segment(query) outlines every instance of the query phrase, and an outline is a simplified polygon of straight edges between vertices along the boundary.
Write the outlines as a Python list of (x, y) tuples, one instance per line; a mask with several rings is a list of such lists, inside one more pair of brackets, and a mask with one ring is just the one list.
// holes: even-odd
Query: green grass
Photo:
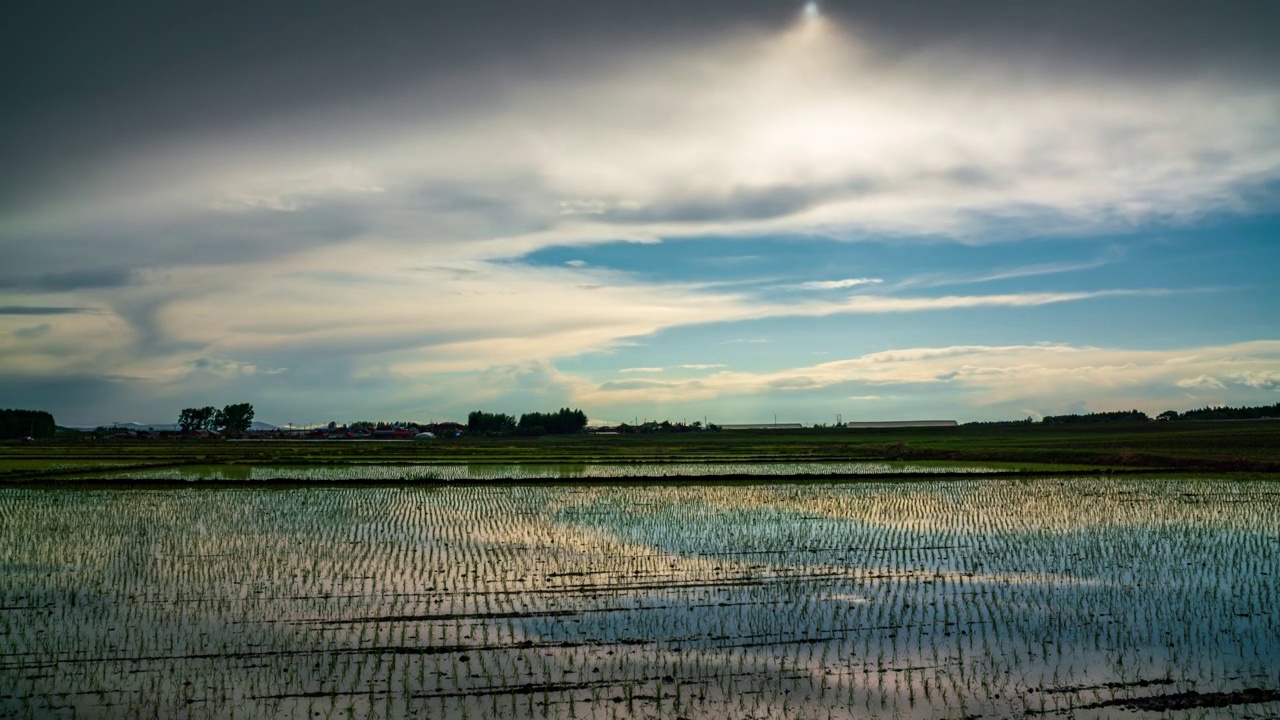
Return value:
[(859, 430), (829, 429), (726, 432), (670, 435), (548, 436), (539, 438), (443, 439), (429, 442), (221, 441), (91, 440), (59, 439), (30, 444), (0, 443), (0, 483), (92, 475), (97, 470), (262, 466), (345, 466), (359, 464), (499, 464), (807, 462), (895, 461), (923, 465), (981, 465), (1010, 471), (1069, 472), (1102, 470), (1280, 474), (1280, 421), (1244, 421), (1240, 422), (1154, 423), (1126, 425), (1026, 426)]

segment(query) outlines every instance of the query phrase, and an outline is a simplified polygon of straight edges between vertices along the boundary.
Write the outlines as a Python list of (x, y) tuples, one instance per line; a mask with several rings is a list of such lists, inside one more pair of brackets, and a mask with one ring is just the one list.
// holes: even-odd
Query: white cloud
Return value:
[(664, 368), (660, 367), (632, 367), (618, 370), (619, 373), (660, 373), (664, 371)]
[(717, 369), (726, 367), (726, 364), (683, 364), (678, 367), (683, 369), (700, 370)]
[(794, 287), (802, 289), (811, 290), (844, 289), (863, 285), (874, 284), (878, 284), (884, 281), (879, 278), (851, 278), (847, 279), (826, 281), (812, 281), (800, 283)]
[(229, 182), (235, 187), (221, 189), (208, 204), (212, 209), (232, 212), (259, 209), (292, 212), (345, 195), (356, 195), (385, 192), (385, 188), (377, 182), (369, 171), (349, 165), (335, 164), (317, 167), (310, 171), (301, 173), (284, 171), (268, 177), (238, 178)]
[[(120, 374), (163, 383), (183, 376), (199, 358), (255, 358), (201, 369), (235, 376), (341, 357), (356, 377), (426, 378), (437, 372), (483, 372), (512, 363), (538, 363), (616, 347), (667, 328), (772, 317), (945, 311), (962, 308), (1012, 308), (1167, 293), (1158, 289), (904, 297), (888, 292), (776, 305), (713, 284), (647, 283), (573, 260), (555, 269), (508, 262), (538, 248), (621, 241), (654, 243), (690, 236), (802, 233), (841, 241), (900, 234), (952, 235), (968, 242), (1119, 227), (1248, 206), (1248, 188), (1280, 176), (1280, 88), (1195, 78), (1043, 77), (1035, 69), (984, 64), (940, 48), (921, 56), (894, 56), (827, 22), (779, 33), (700, 38), (696, 46), (667, 46), (657, 55), (621, 53), (549, 83), (519, 81), (487, 103), (460, 106), (449, 116), (428, 112), (436, 99), (386, 98), (398, 116), (364, 124), (315, 122), (286, 141), (252, 133), (130, 157), (132, 163), (83, 174), (108, 179), (0, 221), (0, 239), (26, 273), (53, 272), (91, 251), (127, 266), (162, 268), (133, 287), (87, 289), (45, 302), (103, 309), (102, 314), (59, 317), (46, 332), (18, 334), (0, 359), (0, 371), (19, 374)], [(1211, 377), (1229, 387), (1276, 388), (1274, 361), (1223, 357), (1201, 348), (1173, 357), (1092, 348), (978, 347), (898, 351), (764, 375), (725, 372), (657, 388), (673, 397), (708, 397), (852, 382), (959, 384), (989, 397), (1051, 394)], [(969, 282), (1083, 269), (1091, 263), (1006, 268), (945, 282)], [(878, 285), (879, 277), (806, 282), (812, 290)], [(741, 337), (723, 344), (767, 344), (766, 337)]]
[[(903, 385), (964, 392), (968, 401), (976, 404), (1019, 403), (1057, 409), (1081, 397), (1094, 397), (1116, 409), (1167, 401), (1171, 387), (1216, 387), (1214, 377), (1230, 377), (1266, 386), (1280, 378), (1280, 341), (1259, 341), (1232, 345), (1163, 351), (1070, 346), (1063, 344), (927, 347), (887, 351), (781, 371), (757, 373), (724, 371), (694, 380), (628, 385), (578, 383), (579, 399), (603, 405), (645, 399), (650, 402), (690, 399), (702, 400), (785, 391), (824, 389), (846, 384), (865, 386)], [(1201, 373), (1187, 380), (1188, 369)], [(1187, 361), (1188, 352), (1194, 353), (1196, 361)]]
[(91, 228), (122, 219), (166, 222), (206, 208), (298, 210), (360, 203), (368, 236), (480, 258), (510, 257), (542, 247), (608, 241), (799, 231), (832, 238), (856, 238), (883, 231), (959, 235), (972, 240), (1131, 225), (1146, 218), (1179, 218), (1246, 205), (1249, 189), (1280, 174), (1280, 88), (1239, 80), (1070, 75), (1046, 77), (1042, 69), (975, 60), (945, 46), (912, 56), (892, 55), (852, 32), (827, 22), (774, 33), (700, 38), (697, 44), (617, 54), (555, 78), (512, 77), (512, 87), (443, 116), (411, 89), (385, 99), (387, 114), (369, 112), (369, 122), (311, 123), (288, 139), (249, 133), (182, 148), (169, 147), (91, 176), (112, 179), (89, 190), (97, 204), (78, 204), (73, 218), (59, 199), (14, 225), (70, 220)]
[[(171, 381), (182, 367), (203, 358), (255, 358), (255, 370), (313, 364), (320, 358), (347, 357), (357, 378), (380, 373), (422, 378), (438, 372), (481, 371), (505, 362), (549, 361), (617, 347), (668, 328), (789, 316), (933, 312), (979, 307), (1023, 307), (1165, 291), (1134, 290), (927, 297), (869, 295), (778, 304), (731, 290), (692, 284), (643, 282), (631, 276), (588, 266), (573, 268), (405, 255), (397, 244), (368, 243), (317, 248), (308, 253), (252, 266), (175, 268), (142, 284), (102, 291), (103, 303), (116, 313), (94, 318), (66, 318), (56, 366)], [(768, 343), (769, 338), (747, 336), (721, 342), (725, 345)], [(51, 367), (42, 353), (26, 361), (31, 370)], [(710, 365), (683, 369), (717, 369)]]
[(288, 368), (260, 368), (256, 364), (225, 358), (216, 358), (200, 357), (190, 362), (190, 366), (195, 373), (213, 375), (225, 379), (256, 375), (280, 375), (288, 372)]
[(987, 307), (1027, 307), (1123, 296), (1152, 296), (1171, 295), (1173, 291), (1158, 289), (1132, 290), (1118, 289), (1085, 292), (1023, 293), (985, 295), (953, 295), (937, 297), (910, 297), (879, 295), (864, 295), (854, 296), (827, 306), (827, 312), (823, 312), (820, 305), (812, 306), (814, 315), (840, 312), (857, 313), (884, 313), (938, 311), (964, 308)]
[(759, 337), (754, 337), (752, 338), (736, 338), (718, 343), (722, 345), (739, 344), (766, 344), (769, 342), (769, 338)]
[(1113, 247), (1097, 257), (1089, 261), (1044, 263), (1014, 267), (1009, 267), (974, 273), (936, 273), (920, 275), (894, 283), (893, 288), (900, 289), (982, 283), (1010, 279), (1083, 271), (1105, 266), (1118, 261), (1124, 257), (1123, 249), (1117, 247)]
[(1255, 389), (1280, 391), (1280, 370), (1267, 371), (1242, 372), (1229, 377), (1232, 382), (1247, 386)]
[(1225, 389), (1225, 385), (1221, 381), (1214, 377), (1207, 375), (1200, 375), (1198, 376), (1180, 379), (1175, 382), (1176, 386), (1184, 388), (1219, 389)]

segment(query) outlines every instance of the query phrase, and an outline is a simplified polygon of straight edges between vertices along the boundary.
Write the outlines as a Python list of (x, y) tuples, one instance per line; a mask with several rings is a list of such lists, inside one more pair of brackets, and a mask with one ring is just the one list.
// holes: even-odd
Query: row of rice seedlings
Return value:
[(333, 466), (247, 466), (138, 469), (107, 473), (104, 477), (115, 479), (182, 481), (212, 480), (221, 481), (255, 480), (407, 482), (424, 481), (453, 482), (496, 480), (619, 479), (642, 477), (715, 477), (719, 476), (788, 477), (835, 475), (840, 476), (914, 474), (992, 474), (1000, 471), (986, 467), (895, 464), (863, 462), (744, 462), (740, 463), (694, 462), (688, 463), (485, 464), (383, 464), (367, 463)]
[(1080, 480), (748, 487), (537, 487), (259, 491), (74, 492), (6, 490), (0, 496), (0, 683), (0, 714), (128, 716), (217, 711), (242, 718), (285, 714), (474, 716), (933, 717), (943, 714), (1012, 714), (1073, 709), (1079, 716), (1106, 716), (1108, 709), (1084, 707), (1136, 694), (1276, 685), (1280, 654), (1275, 585), (1280, 526), (1273, 484)]

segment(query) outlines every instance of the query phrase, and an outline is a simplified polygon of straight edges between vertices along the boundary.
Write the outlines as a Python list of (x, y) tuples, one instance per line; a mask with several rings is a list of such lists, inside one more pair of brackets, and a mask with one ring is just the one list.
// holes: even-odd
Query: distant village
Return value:
[[(83, 431), (82, 438), (87, 439), (178, 440), (306, 440), (423, 441), (464, 437), (530, 436), (548, 434), (544, 432), (521, 432), (519, 426), (505, 431), (490, 431), (478, 430), (460, 422), (444, 421), (438, 422), (356, 423), (301, 427), (280, 427), (258, 422), (245, 431), (231, 431), (215, 429), (182, 429), (176, 425), (144, 425), (132, 423), (119, 423)], [(629, 424), (585, 426), (577, 433), (603, 435), (725, 432), (758, 430), (786, 430), (847, 428), (852, 429), (884, 428), (957, 427), (957, 421), (913, 421), (853, 422), (830, 426), (808, 426), (798, 423), (713, 424), (674, 422), (663, 420)]]
[[(184, 409), (177, 424), (114, 423), (93, 428), (74, 428), (57, 425), (48, 411), (0, 409), (0, 440), (31, 440), (66, 436), (89, 440), (121, 439), (194, 440), (217, 439), (250, 440), (322, 440), (419, 441), (465, 437), (535, 437), (543, 435), (585, 434), (603, 435), (788, 430), (952, 428), (961, 425), (955, 420), (872, 421), (845, 422), (838, 418), (835, 424), (766, 423), (728, 424), (639, 420), (632, 424), (589, 425), (583, 410), (565, 408), (551, 413), (526, 413), (517, 418), (507, 414), (472, 411), (466, 424), (454, 421), (410, 422), (361, 421), (344, 424), (333, 422), (318, 426), (282, 427), (253, 421), (253, 407), (247, 402), (216, 409), (212, 407)], [(1097, 424), (1134, 424), (1183, 421), (1202, 422), (1280, 419), (1280, 403), (1260, 406), (1212, 406), (1181, 412), (1170, 410), (1153, 417), (1137, 410), (1066, 415), (1021, 420), (968, 422), (964, 425), (993, 427), (1006, 426)]]
[(447, 421), (434, 423), (373, 424), (357, 423), (342, 425), (336, 423), (315, 427), (279, 427), (256, 422), (248, 430), (236, 432), (214, 429), (182, 429), (175, 425), (141, 425), (131, 423), (97, 427), (84, 433), (85, 439), (133, 439), (188, 440), (219, 439), (254, 440), (427, 440), (445, 437), (461, 437), (468, 428), (460, 423)]

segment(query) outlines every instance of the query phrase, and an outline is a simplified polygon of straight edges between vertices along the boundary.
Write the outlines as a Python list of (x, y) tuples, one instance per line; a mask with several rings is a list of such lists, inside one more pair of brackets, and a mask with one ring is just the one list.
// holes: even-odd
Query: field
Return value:
[(24, 717), (577, 717), (581, 718), (1112, 717), (1270, 717), (1280, 713), (1280, 482), (1084, 477), (716, 486), (574, 485), (365, 488), (90, 490), (0, 489), (0, 715)]
[(774, 432), (395, 443), (66, 441), (0, 448), (0, 717), (619, 718), (1274, 717), (1280, 714), (1280, 422), (1089, 428), (986, 428), (900, 432)]
[[(743, 471), (742, 465), (774, 464), (768, 475), (789, 476), (795, 464), (811, 464), (808, 474), (853, 475), (877, 474), (869, 466), (842, 474), (839, 464), (878, 464), (884, 474), (902, 474), (907, 467), (930, 473), (940, 468), (1035, 472), (1136, 471), (1280, 474), (1280, 421), (1248, 421), (1086, 426), (1038, 426), (934, 428), (906, 430), (790, 430), (662, 435), (570, 436), (523, 439), (453, 439), (428, 442), (348, 442), (59, 440), (26, 445), (0, 443), (0, 483), (17, 484), (70, 480), (191, 479), (221, 479), (299, 480), (298, 469), (331, 470), (314, 478), (343, 479), (342, 468), (376, 466), (417, 469), (417, 474), (388, 471), (382, 481), (431, 480), (430, 468), (454, 466), (437, 480), (502, 480), (505, 465), (515, 481), (549, 477), (550, 471), (529, 477), (528, 467), (559, 468), (565, 478), (609, 476), (588, 468), (607, 466), (633, 468), (619, 473), (635, 478), (756, 477), (760, 471)], [(649, 475), (636, 472), (637, 464), (653, 470)], [(455, 469), (462, 466), (475, 469), (471, 474)], [(381, 481), (371, 476), (352, 480)], [(291, 467), (281, 475), (271, 470)]]

